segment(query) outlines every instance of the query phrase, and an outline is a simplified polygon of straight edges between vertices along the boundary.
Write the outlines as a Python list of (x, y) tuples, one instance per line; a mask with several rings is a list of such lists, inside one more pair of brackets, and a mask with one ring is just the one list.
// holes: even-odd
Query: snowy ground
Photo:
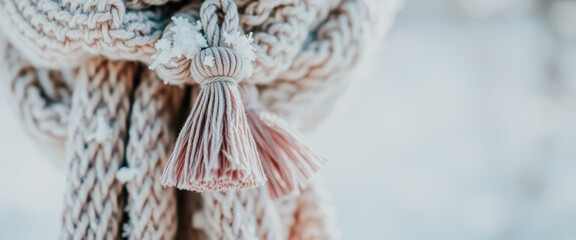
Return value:
[[(575, 55), (555, 44), (548, 29), (536, 15), (517, 12), (489, 18), (471, 19), (452, 9), (454, 1), (432, 0), (427, 1), (411, 0), (386, 41), (386, 47), (371, 66), (365, 66), (363, 72), (372, 67), (373, 71), (362, 75), (362, 84), (351, 91), (328, 120), (310, 135), (315, 146), (328, 156), (331, 162), (324, 172), (337, 209), (344, 239), (396, 239), (400, 240), (445, 239), (523, 239), (576, 239), (576, 126), (576, 82), (569, 82), (572, 59)], [(55, 239), (58, 233), (60, 221), (60, 203), (63, 197), (64, 174), (44, 158), (22, 129), (6, 103), (2, 101), (0, 109), (3, 114), (0, 127), (0, 152), (3, 162), (0, 172), (0, 239)]]

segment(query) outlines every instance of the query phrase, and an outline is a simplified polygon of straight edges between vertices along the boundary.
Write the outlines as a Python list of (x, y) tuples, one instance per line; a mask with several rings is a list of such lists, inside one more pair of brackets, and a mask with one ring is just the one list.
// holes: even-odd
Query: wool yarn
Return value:
[(139, 86), (136, 88), (132, 105), (128, 135), (128, 144), (126, 148), (126, 167), (119, 169), (127, 172), (126, 184), (128, 221), (125, 223), (127, 227), (125, 235), (132, 239), (171, 239), (175, 237), (177, 228), (176, 205), (176, 197), (174, 189), (164, 188), (156, 182), (169, 156), (175, 137), (169, 123), (174, 122), (174, 117), (180, 109), (184, 93), (182, 89), (162, 84), (154, 72), (145, 69), (141, 74)]
[[(338, 235), (324, 189), (312, 176), (323, 162), (315, 154), (303, 154), (309, 147), (302, 142), (280, 151), (272, 151), (274, 144), (262, 144), (259, 139), (288, 139), (290, 143), (302, 138), (294, 131), (311, 127), (326, 116), (337, 97), (349, 83), (347, 73), (362, 59), (369, 40), (378, 38), (372, 32), (383, 22), (387, 27), (397, 8), (393, 0), (206, 0), (0, 0), (0, 68), (6, 87), (25, 128), (67, 172), (61, 239), (205, 239), (337, 239)], [(203, 192), (195, 193), (161, 186), (161, 174), (167, 172), (176, 178), (163, 183)], [(253, 123), (260, 112), (270, 116), (258, 125)], [(249, 85), (253, 96), (248, 102), (242, 87)], [(377, 4), (385, 3), (385, 9), (374, 13)]]
[(127, 125), (130, 109), (130, 97), (136, 70), (134, 63), (124, 62), (114, 62), (101, 58), (96, 58), (80, 66), (73, 92), (69, 121), (66, 159), (68, 163), (67, 190), (65, 194), (65, 204), (63, 216), (63, 227), (61, 238), (66, 239), (93, 239), (113, 238), (119, 235), (122, 220), (124, 199), (122, 195), (122, 185), (116, 176), (123, 162), (127, 135)]
[(6, 87), (8, 95), (15, 100), (15, 109), (19, 114), (26, 129), (46, 152), (50, 154), (52, 159), (55, 159), (56, 164), (60, 166), (64, 166), (64, 148), (67, 135), (67, 130), (71, 99), (72, 75), (73, 69), (69, 71), (59, 71), (44, 69), (37, 69), (27, 61), (21, 57), (17, 50), (8, 44), (2, 39), (0, 39), (0, 52), (5, 63), (0, 67), (1, 71), (4, 75), (3, 81)]

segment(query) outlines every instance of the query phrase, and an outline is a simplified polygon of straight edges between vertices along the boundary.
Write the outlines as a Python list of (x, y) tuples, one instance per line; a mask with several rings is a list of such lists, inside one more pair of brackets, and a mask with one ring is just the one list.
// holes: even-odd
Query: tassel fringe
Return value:
[(247, 122), (236, 82), (226, 80), (226, 77), (218, 77), (210, 82), (203, 86), (188, 118), (179, 136), (173, 152), (161, 178), (161, 183), (166, 186), (174, 186), (180, 189), (199, 191), (211, 190), (218, 191), (232, 189), (244, 189), (260, 186), (266, 182), (266, 178), (259, 160), (258, 153)]
[(268, 185), (270, 196), (274, 199), (290, 195), (298, 194), (300, 189), (305, 187), (311, 177), (326, 163), (326, 159), (313, 151), (308, 147), (303, 138), (297, 131), (293, 129), (283, 120), (275, 115), (265, 111), (257, 102), (258, 91), (254, 85), (241, 83), (241, 92), (246, 106), (249, 106), (246, 112), (247, 119), (259, 152), (260, 157), (265, 172), (268, 179)]

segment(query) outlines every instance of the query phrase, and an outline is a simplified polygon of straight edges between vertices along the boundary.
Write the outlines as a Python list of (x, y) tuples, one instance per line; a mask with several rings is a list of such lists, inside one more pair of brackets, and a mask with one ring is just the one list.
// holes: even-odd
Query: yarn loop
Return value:
[[(200, 14), (201, 20), (206, 38), (209, 45), (216, 47), (225, 45), (224, 33), (231, 33), (240, 31), (238, 11), (236, 4), (230, 0), (207, 0), (201, 5)], [(219, 18), (219, 12), (223, 13), (223, 17)]]

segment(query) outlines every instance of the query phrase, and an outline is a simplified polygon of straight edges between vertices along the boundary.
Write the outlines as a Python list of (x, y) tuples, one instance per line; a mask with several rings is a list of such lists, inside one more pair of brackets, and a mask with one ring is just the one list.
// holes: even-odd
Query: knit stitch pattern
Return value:
[(118, 236), (123, 212), (123, 200), (121, 196), (122, 186), (116, 178), (116, 174), (123, 161), (127, 132), (127, 125), (130, 108), (130, 93), (132, 89), (135, 70), (133, 63), (123, 62), (114, 62), (101, 58), (97, 58), (81, 66), (74, 89), (72, 99), (66, 157), (68, 164), (67, 191), (65, 195), (65, 204), (63, 218), (63, 228), (61, 238), (66, 239), (110, 239)]

